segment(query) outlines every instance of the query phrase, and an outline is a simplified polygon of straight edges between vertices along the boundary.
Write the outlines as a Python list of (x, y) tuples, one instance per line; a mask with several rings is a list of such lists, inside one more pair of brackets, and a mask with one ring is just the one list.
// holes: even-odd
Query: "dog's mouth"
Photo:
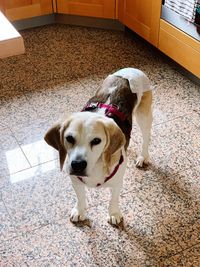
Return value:
[(69, 174), (75, 176), (83, 177), (87, 177), (88, 176), (85, 171), (83, 172), (79, 172), (72, 170), (71, 170)]

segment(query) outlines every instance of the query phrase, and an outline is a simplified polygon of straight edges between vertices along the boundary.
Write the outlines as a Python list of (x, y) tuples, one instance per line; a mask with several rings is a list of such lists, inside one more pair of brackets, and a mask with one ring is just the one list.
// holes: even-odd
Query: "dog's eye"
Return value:
[(101, 143), (101, 139), (99, 138), (94, 138), (91, 142), (92, 147), (93, 145), (97, 145)]
[(73, 136), (70, 135), (66, 137), (67, 142), (68, 142), (74, 145), (75, 144), (75, 140)]

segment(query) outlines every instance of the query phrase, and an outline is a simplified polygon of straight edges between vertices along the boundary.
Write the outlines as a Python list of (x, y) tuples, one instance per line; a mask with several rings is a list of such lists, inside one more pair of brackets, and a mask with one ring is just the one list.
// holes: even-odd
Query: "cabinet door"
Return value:
[(53, 12), (52, 7), (52, 1), (50, 0), (6, 0), (5, 3), (5, 14), (8, 18), (8, 19), (12, 21), (14, 20), (18, 20), (31, 17), (38, 16), (46, 14), (49, 14)]
[(109, 18), (115, 18), (115, 0), (57, 0), (57, 12), (60, 13), (75, 15), (86, 16), (94, 17)]
[(158, 45), (158, 40), (159, 28), (161, 8), (162, 4), (162, 0), (119, 0), (118, 11), (119, 20), (129, 28), (136, 32), (139, 35), (151, 43), (156, 46)]
[(0, 9), (4, 14), (5, 10), (5, 0), (0, 0)]

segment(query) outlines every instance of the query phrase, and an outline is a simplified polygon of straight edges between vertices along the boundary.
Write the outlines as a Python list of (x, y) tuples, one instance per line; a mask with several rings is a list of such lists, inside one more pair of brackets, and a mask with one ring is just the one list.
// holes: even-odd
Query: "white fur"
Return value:
[(135, 115), (138, 126), (139, 125), (142, 135), (143, 140), (142, 147), (141, 155), (138, 156), (136, 160), (136, 166), (139, 167), (143, 167), (144, 162), (146, 164), (147, 164), (149, 159), (148, 147), (149, 147), (151, 131), (152, 121), (152, 113), (150, 109), (150, 112), (146, 115), (142, 114), (144, 113), (138, 112), (136, 109)]

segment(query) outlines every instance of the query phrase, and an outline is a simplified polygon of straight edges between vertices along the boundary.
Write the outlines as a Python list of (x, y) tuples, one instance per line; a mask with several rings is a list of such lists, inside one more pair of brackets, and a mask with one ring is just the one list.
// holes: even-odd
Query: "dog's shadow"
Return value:
[(70, 221), (72, 224), (80, 229), (88, 228), (92, 228), (92, 221), (90, 219), (86, 219), (83, 221), (73, 222), (71, 219)]
[[(161, 263), (167, 258), (173, 256), (177, 251), (172, 249), (176, 241), (173, 236), (175, 230), (167, 226), (170, 225), (176, 225), (176, 218), (184, 225), (186, 231), (189, 226), (184, 224), (184, 218), (188, 211), (187, 207), (190, 207), (194, 200), (190, 192), (181, 181), (181, 174), (168, 171), (151, 164), (145, 166), (140, 170), (144, 172), (150, 170), (152, 171), (152, 175), (155, 175), (159, 177), (156, 181), (163, 190), (164, 198), (168, 199), (170, 208), (177, 214), (177, 218), (169, 216), (165, 218), (159, 215), (159, 210), (163, 208), (161, 203), (160, 209), (158, 205), (153, 212), (155, 217), (155, 220), (148, 222), (149, 214), (145, 213), (144, 218), (137, 217), (143, 221), (138, 221), (126, 220), (126, 214), (123, 220), (117, 225), (111, 225), (108, 223), (99, 224), (97, 220), (92, 221), (88, 219), (82, 222), (74, 223), (79, 230), (84, 233), (87, 237), (86, 241), (83, 240), (85, 246), (89, 246), (91, 260), (92, 260), (97, 264), (102, 264), (102, 257), (106, 255), (108, 261), (111, 256), (116, 257), (119, 263), (123, 263), (126, 259), (137, 263), (137, 255), (134, 255), (129, 248), (138, 248), (138, 253), (142, 253), (144, 258), (158, 261)], [(179, 203), (183, 209), (183, 213), (175, 208)], [(154, 206), (154, 199), (152, 199), (152, 204), (150, 203), (149, 208)], [(159, 246), (160, 242), (162, 243), (162, 247)], [(143, 178), (145, 180), (145, 174)]]

